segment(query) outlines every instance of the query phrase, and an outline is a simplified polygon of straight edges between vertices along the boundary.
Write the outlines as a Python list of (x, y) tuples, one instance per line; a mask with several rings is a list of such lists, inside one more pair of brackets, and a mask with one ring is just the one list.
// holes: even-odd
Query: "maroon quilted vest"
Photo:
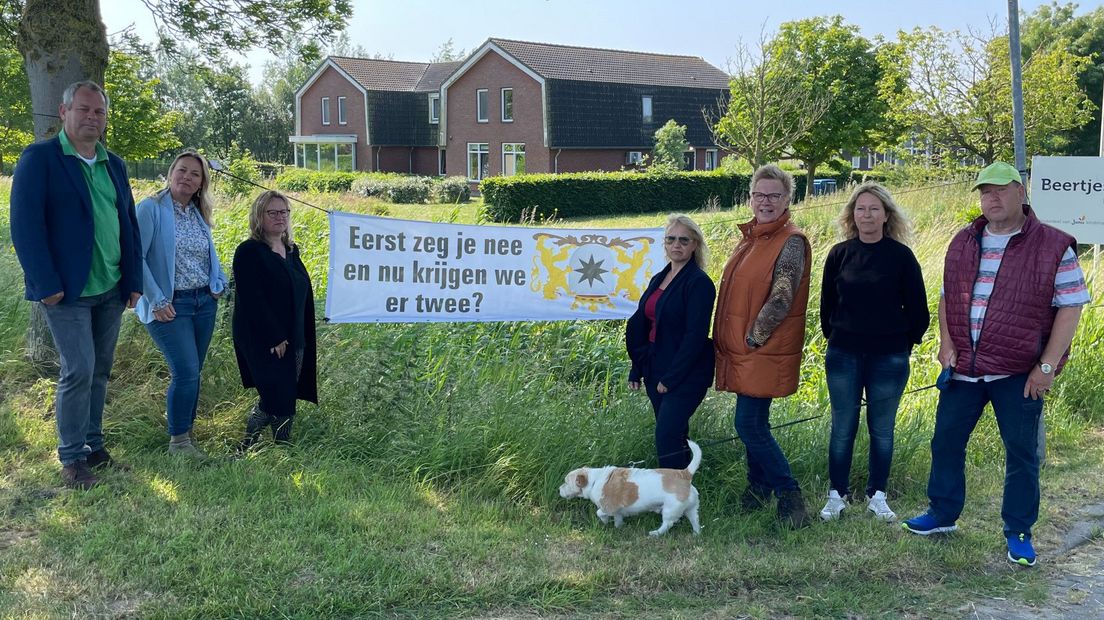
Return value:
[[(968, 376), (1025, 374), (1029, 372), (1038, 361), (1049, 338), (1057, 309), (1052, 306), (1057, 269), (1067, 248), (1076, 248), (1076, 240), (1071, 236), (1039, 221), (1030, 207), (1024, 204), (1026, 218), (1021, 232), (1010, 239), (995, 278), (993, 294), (989, 300), (976, 350), (971, 342), (969, 317), (973, 289), (981, 258), (981, 236), (988, 219), (982, 216), (955, 235), (945, 257), (944, 278), (944, 295), (947, 322), (952, 341), (958, 354), (955, 372)], [(1063, 367), (1068, 354), (1067, 349), (1057, 366), (1056, 373)]]

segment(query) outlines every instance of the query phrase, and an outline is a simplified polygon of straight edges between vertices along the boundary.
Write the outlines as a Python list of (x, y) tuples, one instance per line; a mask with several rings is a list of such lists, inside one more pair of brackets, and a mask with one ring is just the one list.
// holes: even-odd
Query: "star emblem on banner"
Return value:
[(580, 261), (580, 267), (574, 270), (581, 274), (580, 279), (581, 282), (586, 282), (593, 286), (594, 281), (605, 282), (601, 275), (610, 271), (601, 267), (605, 260), (595, 261), (593, 254), (585, 261)]

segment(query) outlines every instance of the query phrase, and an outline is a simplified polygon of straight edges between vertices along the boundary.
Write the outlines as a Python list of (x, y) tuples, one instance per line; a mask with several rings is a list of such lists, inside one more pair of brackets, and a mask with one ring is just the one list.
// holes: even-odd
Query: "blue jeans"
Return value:
[(905, 352), (882, 354), (857, 353), (829, 345), (825, 358), (826, 376), (832, 411), (832, 423), (829, 450), (829, 474), (831, 487), (844, 497), (849, 494), (849, 481), (854, 445), (860, 417), (861, 399), (864, 393), (867, 401), (867, 425), (870, 437), (869, 468), (866, 496), (872, 496), (874, 492), (886, 490), (893, 454), (895, 421), (899, 403), (910, 374), (909, 354)]
[(153, 321), (145, 326), (155, 344), (165, 357), (171, 373), (171, 380), (167, 393), (167, 409), (168, 429), (169, 435), (181, 435), (191, 430), (195, 419), (199, 395), (200, 374), (214, 330), (217, 304), (207, 288), (184, 291), (175, 291), (172, 302), (176, 315), (174, 319), (168, 322)]
[(691, 387), (680, 387), (663, 394), (657, 392), (653, 384), (645, 381), (645, 386), (656, 417), (655, 442), (658, 459), (658, 466), (662, 468), (685, 469), (691, 462), (692, 456), (687, 443), (689, 428), (689, 420), (703, 400), (708, 388), (708, 384), (699, 388)]
[(1005, 479), (1001, 514), (1006, 535), (1024, 534), (1030, 537), (1031, 528), (1037, 519), (1040, 499), (1039, 464), (1037, 451), (1038, 429), (1044, 402), (1022, 396), (1028, 375), (1022, 374), (995, 381), (974, 383), (956, 380), (940, 394), (934, 434), (931, 442), (932, 462), (928, 485), (930, 511), (942, 523), (953, 523), (960, 515), (964, 507), (966, 494), (965, 463), (967, 443), (987, 403), (992, 403), (999, 430), (1006, 452)]
[(747, 472), (749, 485), (758, 489), (771, 489), (778, 495), (785, 491), (798, 489), (799, 485), (792, 475), (789, 464), (770, 431), (769, 412), (772, 399), (755, 397), (738, 394), (734, 422), (735, 428), (746, 449), (747, 455)]
[(125, 307), (117, 287), (102, 294), (80, 298), (74, 303), (45, 305), (45, 317), (60, 358), (60, 375), (56, 396), (56, 423), (59, 442), (58, 455), (60, 462), (66, 465), (85, 460), (88, 454), (103, 448), (102, 419), (107, 387), (120, 327), (121, 316)]

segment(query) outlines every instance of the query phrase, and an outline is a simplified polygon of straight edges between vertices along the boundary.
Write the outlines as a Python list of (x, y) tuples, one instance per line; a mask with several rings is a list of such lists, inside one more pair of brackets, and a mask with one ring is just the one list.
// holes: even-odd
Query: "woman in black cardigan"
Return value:
[(265, 191), (253, 202), (250, 215), (250, 237), (237, 247), (233, 261), (235, 300), (233, 316), (233, 339), (243, 387), (256, 387), (260, 398), (250, 414), (241, 448), (246, 449), (258, 440), (264, 427), (271, 425), (275, 441), (288, 443), (297, 399), (317, 403), (316, 346), (313, 292), (309, 276), (292, 239), (289, 200), (277, 191)]
[(687, 444), (690, 418), (703, 400), (714, 374), (714, 351), (709, 332), (716, 293), (714, 284), (704, 270), (708, 252), (700, 227), (686, 215), (674, 214), (668, 217), (664, 240), (669, 264), (654, 277), (641, 297), (637, 311), (629, 318), (626, 328), (626, 346), (632, 362), (628, 383), (630, 389), (638, 390), (643, 382), (656, 418), (655, 443), (660, 467), (681, 469), (688, 466), (692, 457)]

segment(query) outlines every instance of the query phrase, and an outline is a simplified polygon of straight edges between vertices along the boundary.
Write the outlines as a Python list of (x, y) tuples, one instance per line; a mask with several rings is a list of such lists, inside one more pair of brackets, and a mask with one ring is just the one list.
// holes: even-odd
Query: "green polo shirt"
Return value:
[(116, 204), (117, 194), (108, 170), (108, 157), (106, 149), (97, 141), (95, 162), (90, 165), (80, 156), (70, 142), (63, 130), (58, 134), (63, 153), (78, 159), (92, 199), (93, 233), (93, 246), (90, 271), (86, 285), (81, 294), (82, 297), (96, 295), (109, 291), (118, 283), (121, 277), (120, 265), (121, 253), (119, 215)]

